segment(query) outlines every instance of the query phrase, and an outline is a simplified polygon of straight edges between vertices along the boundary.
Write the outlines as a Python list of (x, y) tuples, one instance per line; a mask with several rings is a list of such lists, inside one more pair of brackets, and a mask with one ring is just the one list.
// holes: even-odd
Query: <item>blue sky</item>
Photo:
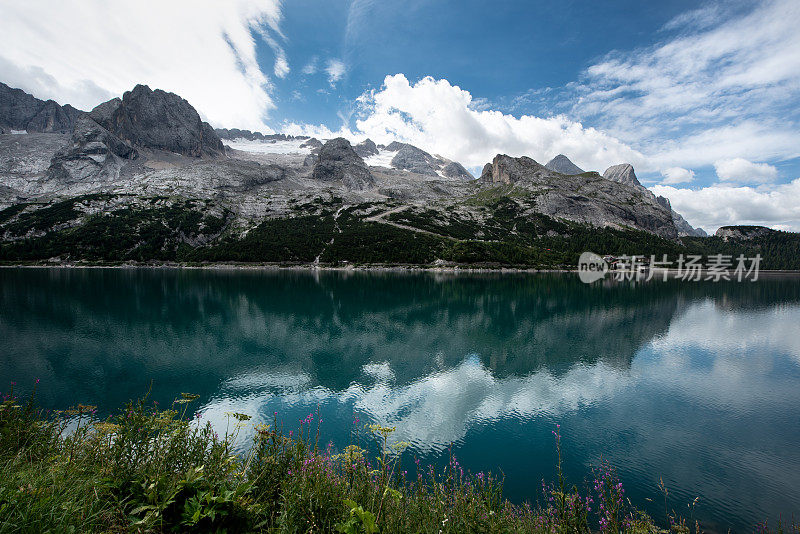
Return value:
[(657, 193), (667, 195), (690, 222), (712, 230), (721, 224), (754, 223), (800, 231), (800, 31), (800, 2), (794, 0), (661, 1), (545, 1), (349, 0), (174, 0), (168, 3), (144, 0), (138, 4), (92, 0), (65, 2), (0, 0), (0, 80), (40, 96), (87, 109), (142, 82), (186, 97), (213, 125), (324, 136), (343, 135), (354, 141), (369, 137), (378, 142), (400, 139), (461, 162), (475, 172), (497, 152), (530, 156), (542, 163), (562, 152), (586, 170), (602, 170), (622, 161), (633, 163), (642, 182)]
[[(367, 87), (380, 87), (386, 74), (404, 73), (411, 81), (427, 76), (446, 80), (470, 91), (474, 97), (486, 99), (505, 111), (516, 113), (542, 113), (540, 102), (517, 105), (512, 101), (532, 90), (563, 86), (578, 79), (583, 70), (610, 51), (648, 45), (666, 22), (696, 6), (696, 2), (683, 1), (648, 3), (637, 1), (604, 2), (588, 1), (547, 2), (521, 1), (492, 2), (468, 0), (451, 1), (367, 2), (340, 0), (323, 3), (313, 0), (296, 0), (284, 4), (282, 28), (286, 36), (285, 48), (295, 67), (285, 79), (275, 81), (275, 99), (280, 105), (267, 122), (279, 129), (282, 121), (322, 122), (333, 128), (341, 122), (337, 112), (348, 107)], [(303, 74), (302, 67), (316, 61), (321, 65), (328, 58), (342, 59), (347, 65), (347, 74), (333, 91), (323, 69), (312, 75)], [(270, 71), (275, 56), (269, 46), (261, 41), (258, 52), (265, 70)], [(293, 100), (294, 91), (299, 91), (304, 100)]]

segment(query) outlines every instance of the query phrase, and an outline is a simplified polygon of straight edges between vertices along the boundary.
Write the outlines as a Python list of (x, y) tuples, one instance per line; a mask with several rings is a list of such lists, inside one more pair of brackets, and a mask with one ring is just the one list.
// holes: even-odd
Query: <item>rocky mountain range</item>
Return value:
[(83, 113), (68, 104), (62, 106), (52, 100), (42, 101), (30, 95), (19, 89), (12, 88), (0, 82), (0, 134), (12, 133), (14, 131), (32, 133), (71, 133), (77, 118)]
[(271, 142), (301, 140), (308, 140), (310, 136), (293, 136), (280, 133), (276, 134), (264, 134), (260, 132), (253, 132), (249, 130), (245, 130), (234, 128), (230, 129), (220, 128), (215, 128), (215, 132), (222, 140), (232, 140), (243, 139), (253, 141), (264, 141)]
[[(18, 247), (60, 232), (75, 232), (89, 224), (110, 224), (114, 217), (158, 210), (187, 210), (204, 221), (188, 232), (161, 220), (167, 235), (163, 247), (203, 247), (231, 239), (245, 239), (264, 224), (287, 220), (330, 224), (341, 232), (343, 214), (367, 228), (408, 234), (406, 240), (430, 239), (447, 244), (513, 242), (532, 250), (538, 238), (568, 238), (578, 227), (649, 233), (671, 241), (700, 234), (672, 210), (668, 200), (654, 195), (640, 184), (630, 164), (613, 166), (604, 173), (584, 172), (561, 154), (544, 166), (527, 157), (496, 156), (476, 179), (460, 164), (401, 141), (381, 146), (368, 139), (354, 145), (342, 138), (326, 140), (237, 130), (213, 129), (185, 99), (171, 93), (139, 85), (118, 98), (107, 101), (87, 113), (49, 101), (45, 103), (19, 90), (0, 86), (0, 125), (10, 133), (0, 134), (0, 209), (1, 241)], [(53, 220), (48, 210), (68, 205), (68, 209)], [(315, 259), (325, 258), (324, 249)]]
[(610, 167), (604, 172), (603, 177), (609, 180), (635, 188), (643, 194), (648, 196), (654, 199), (667, 210), (670, 212), (675, 226), (679, 236), (690, 236), (703, 237), (708, 236), (706, 232), (700, 228), (694, 228), (679, 214), (672, 209), (670, 201), (666, 197), (660, 196), (656, 196), (641, 184), (636, 175), (632, 165), (626, 163), (615, 165)]

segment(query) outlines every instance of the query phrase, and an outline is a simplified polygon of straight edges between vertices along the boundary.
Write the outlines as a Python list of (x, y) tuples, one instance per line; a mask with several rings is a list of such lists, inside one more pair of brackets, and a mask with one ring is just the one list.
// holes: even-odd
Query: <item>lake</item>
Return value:
[[(14, 379), (25, 392), (38, 377), (42, 405), (58, 409), (79, 403), (98, 405), (104, 415), (148, 391), (163, 407), (182, 392), (197, 393), (201, 416), (224, 430), (228, 412), (244, 412), (258, 422), (271, 422), (274, 412), (288, 425), (319, 409), (323, 440), (346, 446), (353, 420), (397, 427), (396, 438), (412, 444), (404, 454), (435, 465), (446, 461), (450, 444), (462, 465), (473, 471), (504, 472), (506, 496), (515, 501), (538, 499), (542, 479), (554, 480), (556, 459), (552, 430), (560, 423), (568, 481), (582, 486), (602, 457), (614, 464), (632, 502), (658, 518), (664, 518), (664, 497), (657, 488), (660, 477), (669, 491), (667, 507), (697, 518), (712, 530), (750, 531), (755, 523), (800, 511), (800, 277), (763, 275), (757, 283), (639, 282), (582, 284), (576, 274), (468, 274), (197, 269), (0, 268), (0, 392)], [(693, 513), (686, 505), (699, 496)]]

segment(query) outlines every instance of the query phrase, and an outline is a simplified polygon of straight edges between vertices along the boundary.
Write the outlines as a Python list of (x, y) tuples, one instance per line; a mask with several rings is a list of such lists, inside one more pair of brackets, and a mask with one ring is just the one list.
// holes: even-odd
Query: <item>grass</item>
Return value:
[[(357, 533), (424, 532), (641, 533), (701, 531), (672, 514), (669, 528), (661, 529), (646, 515), (631, 506), (613, 468), (605, 463), (596, 469), (591, 493), (582, 493), (563, 479), (559, 428), (554, 431), (558, 458), (556, 482), (542, 485), (540, 504), (513, 504), (503, 498), (502, 480), (488, 473), (469, 474), (452, 454), (444, 469), (422, 466), (415, 459), (416, 473), (410, 475), (402, 465), (404, 444), (392, 440), (394, 429), (375, 425), (362, 426), (354, 419), (351, 444), (341, 451), (320, 447), (320, 415), (310, 414), (288, 433), (276, 418), (271, 425), (257, 425), (248, 454), (236, 455), (234, 446), (241, 428), (250, 424), (248, 414), (231, 413), (229, 430), (222, 436), (193, 416), (189, 405), (198, 397), (185, 393), (166, 410), (144, 399), (132, 402), (104, 421), (97, 420), (95, 406), (80, 406), (61, 412), (46, 412), (36, 407), (35, 392), (24, 402), (14, 396), (13, 387), (0, 406), (0, 532), (328, 532)], [(376, 457), (369, 454), (366, 442), (379, 443)], [(795, 524), (785, 531), (800, 532)]]

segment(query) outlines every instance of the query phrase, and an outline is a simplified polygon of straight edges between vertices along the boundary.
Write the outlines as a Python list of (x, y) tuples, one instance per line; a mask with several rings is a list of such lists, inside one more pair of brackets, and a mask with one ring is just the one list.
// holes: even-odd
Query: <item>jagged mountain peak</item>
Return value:
[(62, 106), (52, 100), (43, 101), (31, 95), (20, 89), (12, 88), (5, 84), (0, 82), (0, 132), (15, 130), (25, 131), (31, 133), (67, 133), (71, 132), (78, 117), (85, 113), (69, 105)]
[(499, 154), (494, 157), (492, 162), (485, 165), (479, 181), (484, 183), (511, 184), (526, 179), (537, 177), (543, 173), (548, 173), (552, 172), (528, 156), (514, 157), (503, 154)]
[(466, 180), (471, 180), (475, 178), (459, 163), (430, 153), (414, 145), (398, 141), (393, 141), (387, 145), (376, 145), (368, 139), (354, 148), (361, 154), (363, 150), (368, 148), (371, 153), (365, 157), (369, 166), (390, 168), (414, 174), (424, 176)]
[(347, 139), (340, 137), (328, 141), (320, 147), (312, 172), (312, 178), (316, 181), (341, 183), (350, 190), (359, 191), (375, 187), (375, 180), (364, 161), (356, 152)]
[(378, 147), (376, 145), (371, 139), (368, 138), (354, 146), (354, 150), (360, 157), (365, 158), (375, 155), (379, 153)]
[(642, 187), (636, 176), (633, 166), (628, 163), (624, 163), (616, 165), (610, 167), (603, 173), (603, 177), (609, 180), (634, 187)]
[(99, 124), (113, 134), (135, 146), (159, 150), (163, 150), (189, 156), (216, 156), (224, 153), (224, 147), (218, 135), (209, 124), (202, 121), (198, 113), (190, 103), (176, 94), (157, 89), (153, 90), (146, 85), (138, 84), (130, 91), (124, 93), (122, 99), (115, 98), (95, 108), (90, 115)]
[(545, 166), (547, 169), (566, 175), (575, 175), (584, 173), (585, 171), (580, 168), (576, 165), (566, 156), (562, 154), (559, 154), (549, 161)]

